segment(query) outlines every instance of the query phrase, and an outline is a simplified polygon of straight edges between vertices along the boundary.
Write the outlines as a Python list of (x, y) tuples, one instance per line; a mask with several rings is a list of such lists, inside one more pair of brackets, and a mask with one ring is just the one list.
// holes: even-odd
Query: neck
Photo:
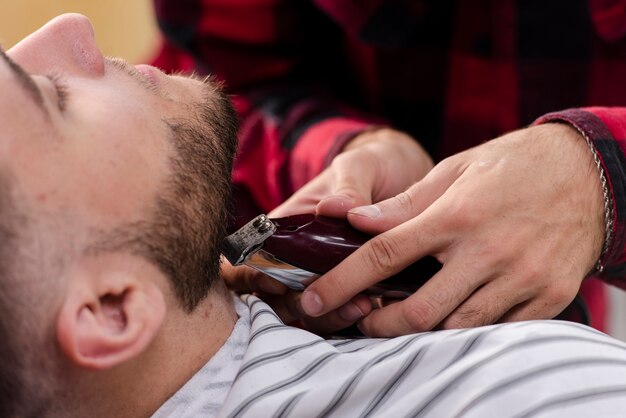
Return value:
[(99, 372), (86, 377), (87, 383), (82, 377), (74, 390), (69, 392), (73, 398), (71, 410), (76, 416), (105, 417), (149, 417), (199, 370), (203, 367), (222, 346), (232, 332), (237, 317), (230, 294), (220, 283), (190, 315), (178, 309), (169, 312), (160, 333), (148, 350), (136, 359), (108, 372), (104, 376)]

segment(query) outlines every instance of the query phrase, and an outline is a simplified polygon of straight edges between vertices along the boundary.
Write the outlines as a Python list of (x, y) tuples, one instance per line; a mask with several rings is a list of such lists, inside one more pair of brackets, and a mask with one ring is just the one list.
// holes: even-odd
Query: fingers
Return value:
[(485, 283), (488, 277), (486, 273), (478, 270), (471, 270), (466, 266), (451, 262), (446, 264), (443, 268), (412, 295), (403, 301), (386, 306), (379, 310), (374, 311), (359, 323), (359, 327), (367, 336), (389, 337), (430, 330), (438, 325), (468, 299), (474, 291)]
[(333, 185), (330, 195), (321, 200), (316, 208), (316, 212), (322, 215), (334, 217), (345, 217), (348, 210), (358, 206), (367, 205), (372, 202), (372, 195), (378, 175), (375, 169), (373, 171), (365, 158), (358, 159), (352, 158), (351, 154), (345, 154), (337, 157), (333, 162)]
[[(569, 304), (575, 295), (576, 289), (568, 285), (543, 289), (520, 286), (520, 283), (513, 283), (510, 277), (499, 275), (490, 279), (486, 284), (480, 286), (465, 299), (456, 291), (460, 290), (459, 284), (446, 279), (447, 289), (440, 289), (433, 293), (427, 288), (437, 280), (437, 285), (443, 283), (442, 275), (435, 277), (408, 299), (374, 311), (359, 322), (359, 327), (364, 334), (373, 337), (390, 337), (434, 329), (454, 329), (476, 327), (495, 323), (554, 318)], [(446, 311), (451, 311), (445, 318), (440, 319)], [(447, 298), (446, 293), (455, 293)], [(428, 294), (422, 294), (425, 289)]]
[(273, 218), (302, 213), (316, 213), (327, 216), (345, 218), (348, 210), (390, 197), (407, 188), (432, 168), (432, 161), (426, 152), (411, 138), (405, 134), (389, 129), (380, 129), (375, 131), (362, 133), (352, 140), (339, 155), (335, 157), (327, 169), (300, 189), (272, 213)]
[(352, 197), (348, 194), (333, 194), (323, 199), (316, 205), (315, 212), (318, 214), (331, 217), (341, 218), (345, 218), (347, 212), (351, 209), (358, 206), (371, 203), (370, 199)]
[(532, 297), (532, 292), (526, 291), (522, 288), (512, 286), (507, 277), (498, 277), (477, 289), (469, 298), (462, 303), (447, 317), (442, 322), (437, 325), (437, 328), (446, 329), (454, 329), (474, 327), (493, 324), (497, 322), (509, 311)]
[(341, 263), (323, 276), (305, 290), (302, 297), (303, 310), (310, 316), (318, 316), (337, 308), (355, 295), (379, 281), (400, 271), (416, 260), (426, 255), (435, 253), (438, 247), (445, 244), (441, 238), (430, 232), (430, 227), (423, 224), (420, 218), (416, 218), (370, 240)]
[(443, 161), (438, 165), (423, 179), (404, 191), (390, 198), (373, 205), (358, 207), (348, 211), (348, 221), (359, 230), (375, 235), (390, 229), (419, 215), (434, 202), (441, 197), (463, 172), (465, 167), (453, 159)]
[(273, 210), (269, 215), (274, 218), (304, 213), (317, 213), (327, 216), (345, 218), (347, 211), (354, 207), (371, 203), (372, 193), (377, 174), (371, 168), (367, 158), (356, 158), (352, 155), (347, 154), (338, 156), (333, 162), (332, 166), (328, 168), (321, 174), (303, 187), (281, 205)]
[(314, 318), (307, 316), (301, 308), (300, 300), (301, 292), (291, 291), (286, 294), (281, 296), (271, 295), (267, 296), (263, 295), (262, 299), (271, 306), (284, 323), (290, 324), (296, 321), (300, 322), (306, 329), (319, 334), (328, 334), (348, 327), (371, 312), (371, 304), (368, 297), (361, 295), (357, 295), (341, 307), (322, 316)]
[(233, 267), (226, 259), (222, 257), (221, 272), (220, 274), (227, 285), (231, 290), (241, 293), (247, 293), (260, 292), (277, 295), (281, 295), (287, 293), (287, 287), (281, 283), (267, 276), (262, 273), (247, 266), (241, 266)]
[(328, 169), (301, 188), (288, 199), (269, 213), (268, 216), (272, 218), (279, 218), (297, 214), (310, 213), (314, 213), (317, 205), (321, 199), (328, 195), (328, 188), (333, 176), (332, 172)]
[(553, 289), (538, 297), (527, 301), (516, 306), (500, 318), (499, 322), (512, 322), (537, 319), (551, 319), (555, 317), (563, 311), (575, 297), (576, 292), (568, 292), (567, 296), (562, 294), (563, 290)]

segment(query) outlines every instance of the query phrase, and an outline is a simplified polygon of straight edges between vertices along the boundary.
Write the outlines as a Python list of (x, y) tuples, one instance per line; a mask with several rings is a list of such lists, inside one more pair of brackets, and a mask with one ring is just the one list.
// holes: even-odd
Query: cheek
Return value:
[(27, 144), (15, 141), (13, 149), (9, 154), (12, 168), (19, 179), (20, 187), (28, 201), (32, 201), (36, 208), (73, 217), (78, 221), (99, 227), (141, 220), (145, 217), (147, 207), (161, 190), (169, 172), (168, 156), (172, 152), (167, 140), (167, 126), (158, 119), (148, 119), (146, 112), (122, 106), (115, 111), (111, 107), (91, 108), (91, 118), (83, 118), (80, 123), (69, 121), (61, 127), (58, 136), (52, 136), (50, 132), (43, 133), (37, 141), (32, 141)]
[[(73, 138), (71, 152), (68, 157), (69, 167), (76, 194), (83, 196), (83, 204), (90, 210), (100, 216), (113, 218), (136, 219), (143, 211), (147, 203), (152, 201), (161, 188), (168, 173), (168, 156), (170, 151), (166, 141), (167, 130), (163, 122), (146, 119), (140, 112), (115, 113), (103, 110), (101, 114), (108, 123), (98, 125), (94, 122), (84, 136)], [(93, 130), (93, 126), (100, 127)]]
[(0, 87), (0, 155), (4, 158), (11, 159), (16, 155), (28, 151), (30, 147), (43, 145), (55, 141), (57, 133), (50, 125), (39, 108), (33, 104), (33, 100), (26, 96), (12, 85)]

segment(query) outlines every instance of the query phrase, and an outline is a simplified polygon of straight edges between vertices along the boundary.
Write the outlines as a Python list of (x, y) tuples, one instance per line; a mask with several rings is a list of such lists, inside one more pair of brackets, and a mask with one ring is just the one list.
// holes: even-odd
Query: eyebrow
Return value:
[(47, 116), (49, 115), (48, 110), (45, 108), (43, 95), (30, 75), (9, 57), (1, 47), (0, 49), (0, 58), (7, 64), (25, 93), (32, 98), (39, 109)]

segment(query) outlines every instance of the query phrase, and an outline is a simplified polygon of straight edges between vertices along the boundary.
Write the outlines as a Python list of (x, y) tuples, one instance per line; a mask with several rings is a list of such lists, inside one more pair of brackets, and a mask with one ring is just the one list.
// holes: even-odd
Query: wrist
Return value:
[(579, 157), (578, 172), (583, 174), (582, 178), (587, 184), (580, 191), (586, 190), (590, 194), (586, 195), (592, 210), (592, 214), (597, 217), (600, 231), (597, 238), (596, 261), (587, 276), (600, 273), (604, 270), (604, 258), (611, 244), (613, 231), (613, 204), (606, 175), (598, 153), (593, 143), (585, 132), (572, 124), (561, 122), (551, 122), (541, 126), (551, 126), (562, 131), (567, 138), (569, 144), (577, 149), (576, 153)]
[(613, 223), (614, 209), (610, 191), (607, 179), (607, 175), (604, 169), (598, 152), (593, 143), (586, 133), (574, 125), (567, 125), (578, 133), (579, 139), (582, 137), (586, 144), (589, 156), (593, 157), (593, 165), (600, 183), (602, 198), (603, 221), (604, 231), (601, 250), (593, 269), (588, 273), (591, 275), (598, 273), (602, 273), (605, 267), (604, 263), (604, 259), (610, 247), (613, 237)]

